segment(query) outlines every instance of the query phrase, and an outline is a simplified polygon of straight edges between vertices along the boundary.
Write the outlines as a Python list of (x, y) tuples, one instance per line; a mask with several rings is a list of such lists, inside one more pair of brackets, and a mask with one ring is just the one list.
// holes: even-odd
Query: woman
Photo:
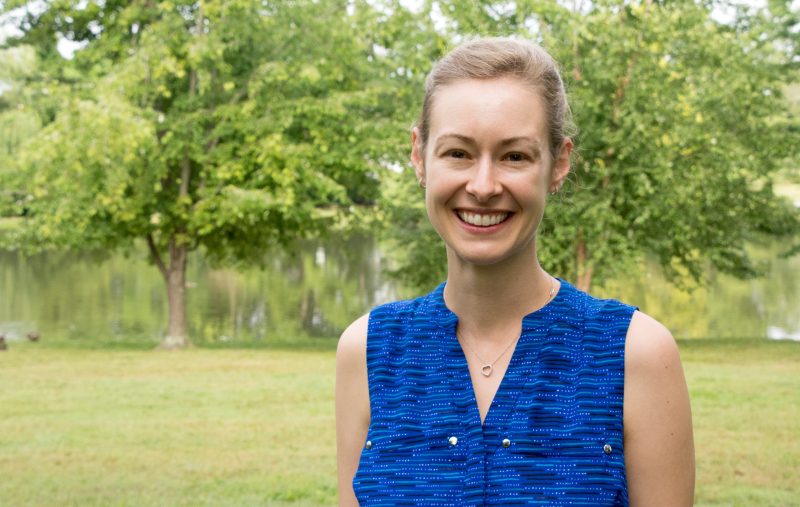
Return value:
[(426, 297), (381, 306), (354, 322), (341, 336), (337, 352), (336, 412), (340, 506), (455, 505), (497, 505), (678, 507), (692, 505), (694, 482), (693, 440), (688, 395), (676, 344), (667, 329), (647, 315), (617, 301), (596, 299), (543, 271), (537, 260), (536, 232), (544, 213), (547, 195), (558, 191), (568, 174), (573, 143), (568, 136), (569, 110), (557, 65), (545, 51), (534, 44), (508, 39), (484, 39), (461, 45), (439, 62), (428, 77), (421, 117), (411, 134), (411, 159), (425, 195), (428, 218), (447, 246), (448, 280)]

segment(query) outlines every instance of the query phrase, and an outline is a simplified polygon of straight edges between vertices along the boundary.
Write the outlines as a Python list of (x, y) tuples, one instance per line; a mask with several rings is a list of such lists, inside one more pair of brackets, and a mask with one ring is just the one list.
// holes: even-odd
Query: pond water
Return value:
[[(262, 268), (214, 269), (195, 254), (187, 272), (188, 316), (192, 342), (202, 346), (256, 346), (274, 344), (317, 344), (332, 347), (340, 331), (351, 321), (377, 304), (415, 294), (389, 278), (385, 273), (386, 261), (380, 247), (367, 237), (302, 244), (295, 253), (271, 253)], [(49, 253), (28, 257), (12, 252), (0, 252), (0, 331), (11, 341), (23, 339), (28, 331), (40, 331), (43, 341), (68, 342), (81, 346), (151, 346), (157, 343), (166, 328), (166, 294), (160, 274), (146, 260), (143, 247), (140, 255), (117, 255), (103, 259), (87, 254)], [(755, 249), (754, 256), (768, 266), (766, 277), (742, 282), (725, 276), (712, 277), (711, 285), (688, 292), (679, 290), (659, 277), (655, 267), (593, 290), (599, 295), (618, 298), (633, 304), (665, 323), (678, 338), (712, 338), (757, 337), (800, 340), (800, 258), (777, 259), (778, 248)]]

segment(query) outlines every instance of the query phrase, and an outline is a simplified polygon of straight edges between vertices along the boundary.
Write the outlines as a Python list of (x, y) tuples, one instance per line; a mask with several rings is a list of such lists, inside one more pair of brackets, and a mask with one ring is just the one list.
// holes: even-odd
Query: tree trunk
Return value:
[(166, 280), (168, 297), (169, 317), (167, 335), (163, 338), (160, 348), (167, 349), (185, 348), (190, 344), (188, 338), (186, 312), (185, 276), (187, 260), (187, 246), (176, 246), (173, 240), (170, 246), (170, 265), (167, 271)]
[(576, 288), (585, 292), (590, 292), (593, 272), (593, 266), (588, 259), (587, 247), (581, 230), (579, 230), (576, 245), (576, 257), (577, 273)]
[(188, 247), (184, 245), (178, 246), (174, 237), (170, 239), (169, 248), (170, 262), (168, 267), (164, 262), (152, 235), (148, 234), (147, 241), (151, 256), (162, 275), (166, 285), (168, 297), (168, 312), (169, 316), (167, 332), (158, 348), (165, 349), (176, 349), (188, 347), (190, 343), (187, 331), (185, 281), (185, 276), (188, 252)]

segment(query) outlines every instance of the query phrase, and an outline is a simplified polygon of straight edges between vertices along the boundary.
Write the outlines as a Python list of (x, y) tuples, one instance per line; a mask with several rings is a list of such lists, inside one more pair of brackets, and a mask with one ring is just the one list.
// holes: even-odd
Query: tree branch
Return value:
[(168, 270), (161, 257), (153, 238), (152, 233), (147, 233), (147, 241), (151, 256), (154, 262), (158, 268), (164, 278), (167, 279), (168, 274)]
[[(189, 181), (191, 174), (191, 161), (189, 156), (188, 147), (184, 147), (184, 151), (181, 166), (181, 176), (179, 193), (179, 197), (184, 197), (189, 195)], [(197, 93), (198, 81), (197, 69), (192, 68), (189, 79), (189, 93), (190, 97), (194, 97)], [(202, 2), (199, 3), (196, 25), (197, 37), (201, 36), (203, 30), (204, 18), (203, 7)]]

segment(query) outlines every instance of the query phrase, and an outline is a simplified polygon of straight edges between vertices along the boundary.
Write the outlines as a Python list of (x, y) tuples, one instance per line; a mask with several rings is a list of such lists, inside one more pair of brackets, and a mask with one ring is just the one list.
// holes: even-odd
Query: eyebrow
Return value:
[[(501, 147), (510, 145), (519, 142), (523, 142), (529, 144), (536, 150), (540, 150), (541, 146), (539, 140), (526, 136), (518, 136), (504, 139), (499, 143)], [(474, 139), (468, 136), (455, 133), (445, 133), (437, 138), (436, 146), (438, 147), (443, 141), (450, 138), (454, 138), (468, 144), (476, 144)]]

